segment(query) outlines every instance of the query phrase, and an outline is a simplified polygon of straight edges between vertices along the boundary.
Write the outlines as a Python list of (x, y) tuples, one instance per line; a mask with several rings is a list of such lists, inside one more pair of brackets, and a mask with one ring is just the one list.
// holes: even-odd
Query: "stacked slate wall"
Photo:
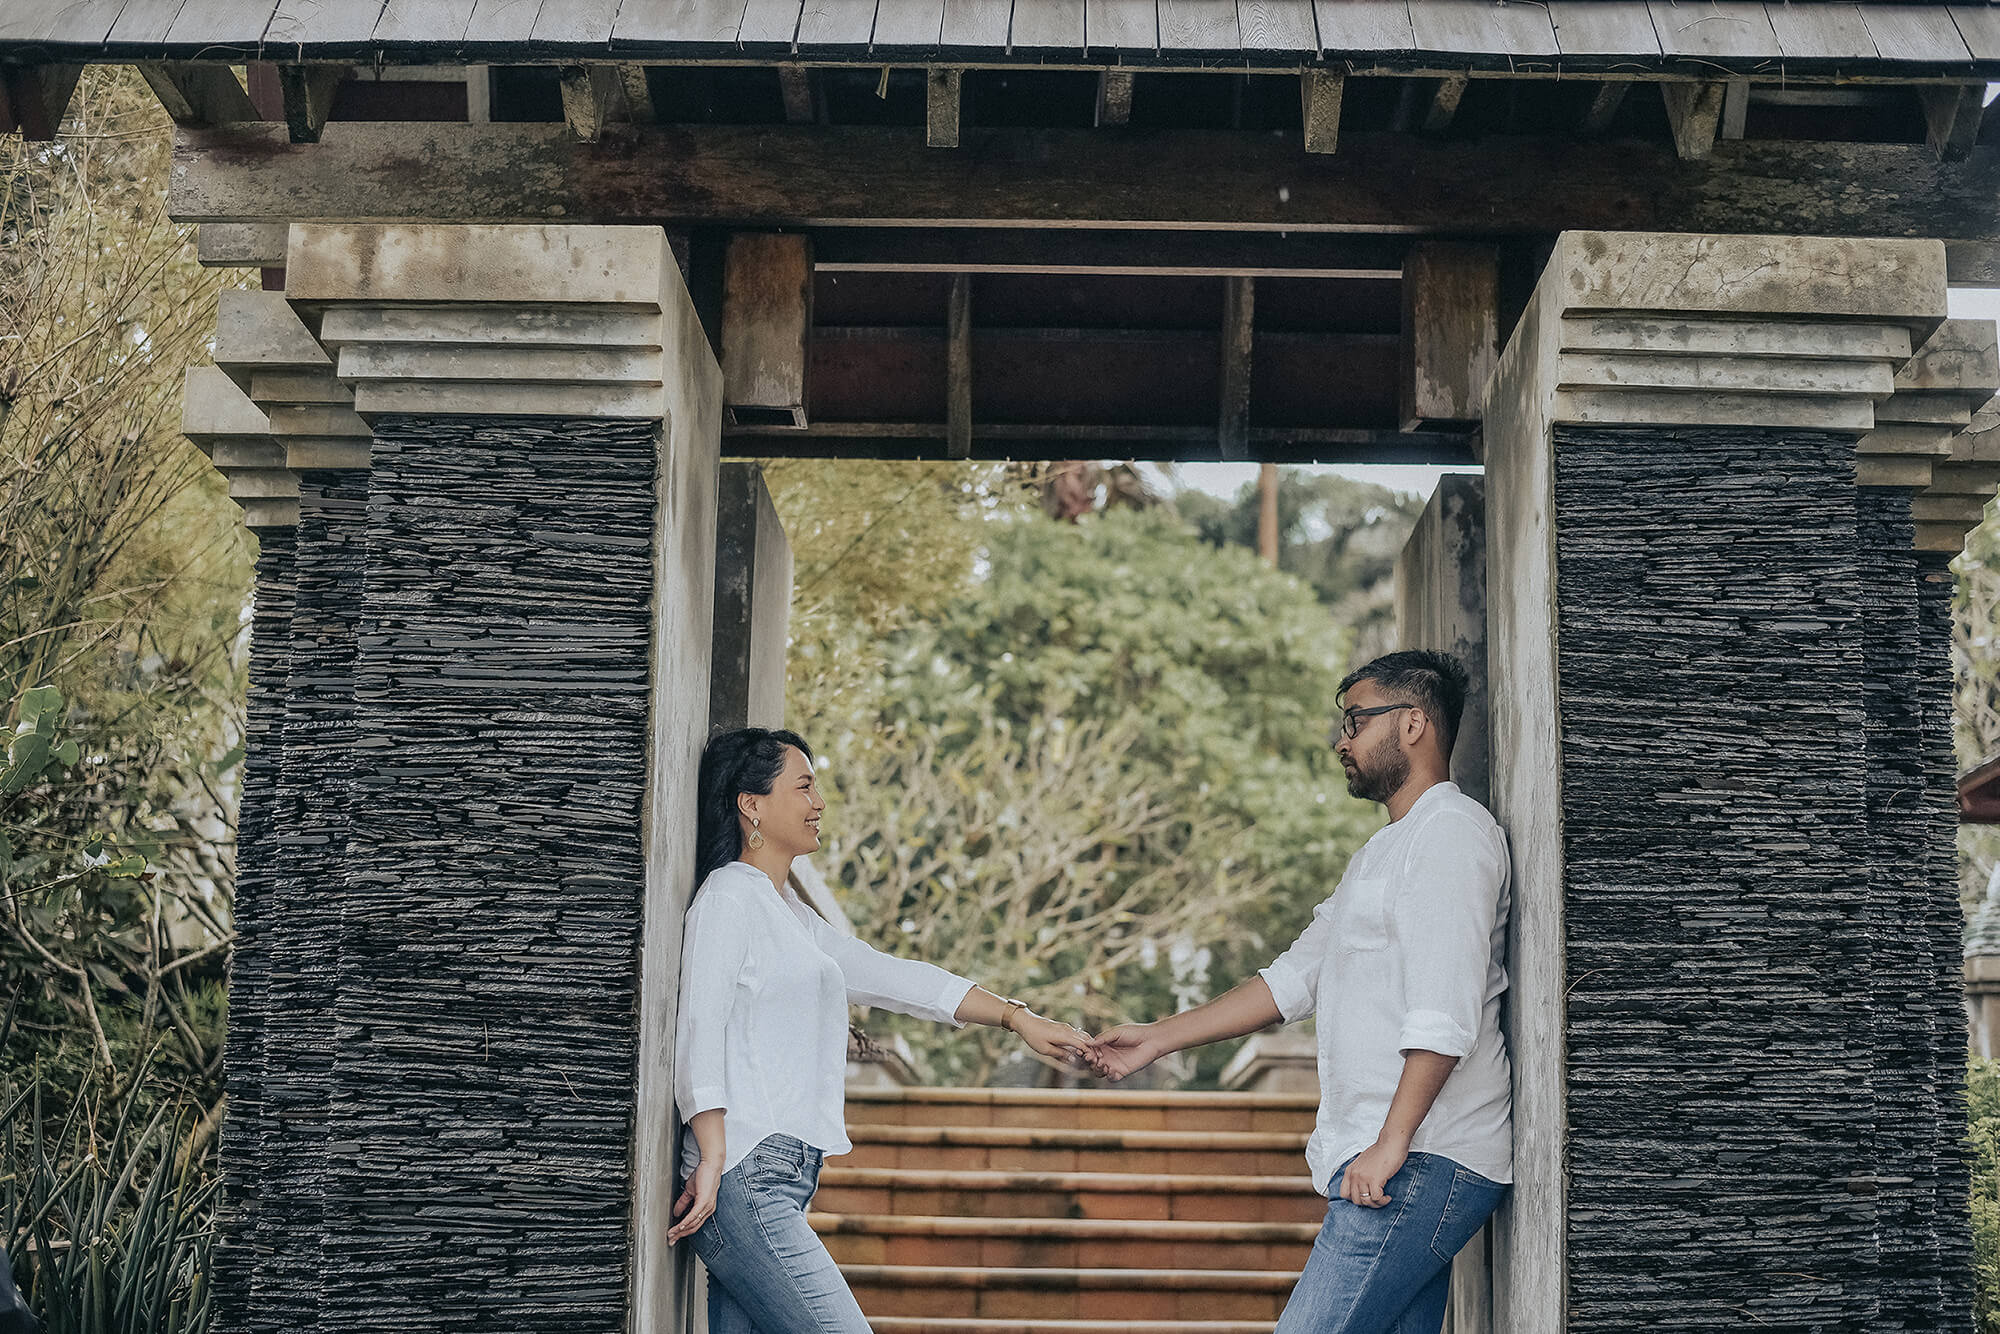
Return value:
[[(1921, 706), (1923, 856), (1911, 862), (1910, 874), (1920, 879), (1929, 971), (1929, 995), (1939, 1002), (1931, 1007), (1937, 1086), (1938, 1123), (1932, 1186), (1935, 1201), (1934, 1264), (1940, 1296), (1936, 1328), (1955, 1331), (1972, 1328), (1973, 1259), (1970, 1226), (1970, 1167), (1966, 1147), (1965, 1066), (1970, 1039), (1963, 999), (1963, 916), (1958, 899), (1956, 762), (1954, 753), (1951, 660), (1953, 577), (1946, 553), (1917, 553), (1917, 640), (1922, 668), (1916, 684)], [(1885, 1239), (1885, 1261), (1898, 1259)]]
[[(1854, 1035), (1870, 1031), (1870, 854), (1856, 493), (1851, 439), (1818, 433), (1725, 429), (1560, 429), (1555, 430), (1554, 481), (1567, 951), (1569, 1327), (1572, 1331), (1687, 1330), (1864, 1331), (1875, 1323), (1874, 1098)], [(1919, 1008), (1958, 1004), (1955, 992), (1921, 988), (1900, 998)]]
[(219, 1155), (227, 1175), (228, 1193), (220, 1219), (222, 1239), (214, 1286), (218, 1330), (231, 1334), (251, 1327), (251, 1277), (258, 1265), (255, 1230), (263, 1187), (263, 1153), (272, 1129), (264, 1105), (264, 1048), (271, 964), (265, 936), (272, 914), (282, 910), (271, 841), (274, 835), (289, 671), (296, 534), (290, 527), (260, 530), (254, 585), (242, 789), (237, 825), (233, 915), (236, 938), (232, 948), (225, 1071), (229, 1110), (219, 1137)]
[(272, 843), (279, 909), (269, 914), (264, 936), (269, 969), (264, 1070), (266, 1137), (262, 1188), (253, 1236), (261, 1262), (253, 1280), (249, 1330), (287, 1334), (318, 1327), (327, 1139), (326, 1117), (333, 1070), (332, 1013), (350, 828), (354, 741), (354, 663), (365, 552), (367, 472), (347, 469), (301, 472), (287, 699)]
[(380, 1331), (621, 1331), (626, 1318), (632, 1110), (636, 1075), (635, 1004), (645, 882), (641, 837), (647, 749), (657, 422), (391, 417), (377, 422), (366, 530), (370, 560), (360, 611), (353, 828), (340, 940), (323, 1313), (332, 1326)]

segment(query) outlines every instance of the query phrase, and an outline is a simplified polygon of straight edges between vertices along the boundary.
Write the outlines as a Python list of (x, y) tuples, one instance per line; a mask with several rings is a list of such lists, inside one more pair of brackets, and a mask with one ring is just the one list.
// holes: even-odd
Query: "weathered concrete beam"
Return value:
[[(1952, 249), (1954, 282), (2000, 282), (2000, 146), (1976, 146), (1963, 163), (1942, 163), (1923, 145), (1725, 141), (1706, 159), (1686, 163), (1658, 146), (1521, 139), (1466, 142), (1420, 136), (1348, 135), (1350, 150), (1301, 171), (1297, 142), (1283, 137), (1194, 132), (1114, 141), (1095, 131), (962, 130), (963, 153), (933, 153), (913, 130), (869, 127), (619, 127), (613, 144), (579, 145), (565, 125), (335, 122), (316, 145), (292, 145), (277, 127), (178, 128), (170, 209), (187, 222), (430, 220), (442, 222), (600, 222), (642, 216), (670, 226), (979, 223), (1024, 227), (1131, 226), (1199, 230), (1459, 232), (1491, 236), (1551, 234), (1566, 227), (1724, 234), (1939, 237)], [(1410, 179), (1454, 181), (1453, 190), (1410, 195)]]
[(722, 324), (722, 359), (725, 408), (730, 424), (784, 424), (806, 427), (807, 375), (812, 314), (812, 251), (810, 238), (800, 234), (744, 233), (731, 237), (725, 252)]
[(1413, 247), (1405, 262), (1402, 287), (1403, 313), (1399, 392), (1402, 429), (1413, 430), (1429, 422), (1476, 422), (1486, 385), (1498, 361), (1500, 268), (1498, 247), (1468, 243), (1423, 242)]
[(204, 267), (274, 268), (283, 266), (288, 227), (285, 222), (264, 223), (209, 223), (198, 228), (196, 240), (197, 262)]
[(930, 68), (926, 77), (926, 145), (933, 148), (956, 148), (959, 144), (962, 101), (962, 70), (953, 68)]

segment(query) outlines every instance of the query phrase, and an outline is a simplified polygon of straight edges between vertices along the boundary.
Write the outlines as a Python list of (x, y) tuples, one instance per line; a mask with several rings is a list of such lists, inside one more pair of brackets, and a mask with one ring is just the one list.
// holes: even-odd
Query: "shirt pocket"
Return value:
[(1365, 953), (1386, 948), (1388, 941), (1387, 903), (1389, 883), (1388, 877), (1371, 877), (1343, 885), (1334, 898), (1335, 935), (1338, 949), (1341, 954)]

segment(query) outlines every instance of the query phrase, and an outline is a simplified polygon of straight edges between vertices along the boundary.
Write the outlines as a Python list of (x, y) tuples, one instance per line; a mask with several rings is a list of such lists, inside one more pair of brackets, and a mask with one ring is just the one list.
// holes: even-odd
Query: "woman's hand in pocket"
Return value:
[(719, 1161), (705, 1157), (696, 1167), (681, 1195), (675, 1202), (672, 1212), (677, 1221), (669, 1230), (667, 1238), (670, 1245), (695, 1233), (714, 1214), (722, 1171)]

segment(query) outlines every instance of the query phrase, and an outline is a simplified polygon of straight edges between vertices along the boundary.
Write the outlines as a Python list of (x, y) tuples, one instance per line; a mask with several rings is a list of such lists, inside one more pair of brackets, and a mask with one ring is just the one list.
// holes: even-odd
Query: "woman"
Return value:
[(786, 886), (792, 861), (819, 848), (822, 809), (808, 745), (793, 732), (748, 728), (716, 736), (705, 749), (699, 770), (698, 890), (687, 914), (676, 1047), (676, 1094), (683, 1121), (683, 1189), (674, 1206), (670, 1244), (688, 1236), (710, 1272), (710, 1334), (869, 1334), (869, 1327), (831, 1257), (807, 1224), (806, 1212), (824, 1156), (850, 1151), (843, 1116), (849, 1003), (886, 1008), (959, 1026), (971, 1022), (1010, 1028), (1044, 1057), (1080, 1062), (1090, 1038), (933, 965), (886, 955), (828, 926)]

